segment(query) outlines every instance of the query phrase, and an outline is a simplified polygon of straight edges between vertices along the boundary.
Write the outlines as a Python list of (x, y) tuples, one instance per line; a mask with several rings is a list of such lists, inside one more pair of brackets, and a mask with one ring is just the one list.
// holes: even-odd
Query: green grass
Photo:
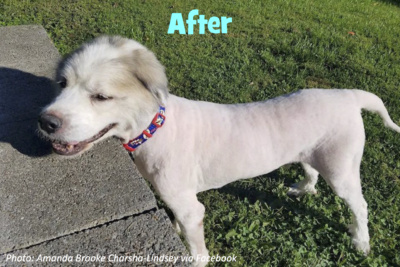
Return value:
[[(304, 88), (359, 88), (376, 93), (383, 99), (394, 120), (400, 123), (400, 4), (395, 1), (350, 0), (242, 1), (188, 1), (156, 0), (72, 1), (26, 0), (20, 1), (0, 0), (0, 25), (42, 24), (61, 53), (65, 55), (83, 42), (101, 34), (117, 34), (136, 39), (154, 51), (166, 68), (172, 93), (189, 98), (225, 103), (234, 103), (261, 100)], [(370, 213), (371, 254), (366, 258), (353, 248), (345, 227), (350, 221), (349, 209), (337, 198), (322, 180), (318, 184), (319, 194), (298, 199), (286, 197), (286, 185), (301, 179), (304, 174), (298, 166), (286, 166), (272, 173), (258, 178), (234, 183), (219, 189), (199, 194), (199, 198), (205, 205), (207, 210), (205, 221), (206, 242), (211, 254), (236, 255), (240, 261), (236, 266), (400, 266), (400, 260), (400, 150), (399, 146), (400, 136), (383, 128), (381, 120), (374, 115), (364, 115), (367, 139), (362, 165), (362, 184)], [(167, 30), (171, 12), (182, 12), (185, 16), (193, 8), (200, 9), (200, 14), (233, 17), (233, 22), (228, 26), (228, 35), (168, 35)]]

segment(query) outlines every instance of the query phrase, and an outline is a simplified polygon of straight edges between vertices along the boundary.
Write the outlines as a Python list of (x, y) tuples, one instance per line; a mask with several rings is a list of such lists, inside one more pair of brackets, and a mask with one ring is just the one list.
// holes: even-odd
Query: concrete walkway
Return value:
[[(95, 265), (107, 266), (114, 263), (108, 256), (138, 256), (131, 262), (124, 261), (118, 264), (125, 265), (154, 266), (154, 256), (171, 255), (187, 255), (186, 250), (179, 237), (174, 231), (168, 218), (163, 210), (158, 210), (154, 196), (144, 180), (138, 173), (130, 157), (116, 140), (109, 140), (97, 145), (93, 150), (76, 159), (65, 159), (52, 154), (49, 145), (35, 135), (37, 124), (37, 117), (42, 107), (49, 103), (56, 93), (52, 80), (56, 64), (60, 56), (56, 49), (41, 26), (0, 27), (0, 265), (12, 265), (19, 266), (25, 263), (30, 266), (54, 265), (54, 262), (36, 261), (39, 256), (72, 256), (73, 260), (62, 264), (76, 266), (79, 262), (76, 255), (89, 256), (106, 256), (104, 261), (88, 261)], [(10, 256), (30, 256), (32, 261), (26, 259), (22, 262), (11, 261)], [(148, 260), (140, 261), (140, 255)], [(188, 264), (178, 260), (182, 266)]]

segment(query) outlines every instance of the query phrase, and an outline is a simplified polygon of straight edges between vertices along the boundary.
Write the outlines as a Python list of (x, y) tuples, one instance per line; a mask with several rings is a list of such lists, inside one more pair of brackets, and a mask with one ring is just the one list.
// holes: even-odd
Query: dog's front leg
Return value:
[(187, 192), (183, 193), (181, 192), (171, 197), (161, 196), (173, 212), (182, 232), (184, 235), (190, 247), (190, 251), (195, 261), (194, 266), (205, 266), (208, 261), (208, 251), (205, 245), (203, 221), (205, 210), (204, 206), (197, 199), (195, 192)]

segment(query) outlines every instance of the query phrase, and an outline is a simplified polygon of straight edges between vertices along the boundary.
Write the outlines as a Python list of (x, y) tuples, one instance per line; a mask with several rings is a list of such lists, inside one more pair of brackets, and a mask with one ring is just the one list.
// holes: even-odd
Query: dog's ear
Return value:
[(136, 77), (152, 94), (156, 98), (160, 105), (165, 105), (168, 94), (168, 81), (165, 72), (164, 66), (159, 62), (154, 54), (150, 51), (146, 49), (137, 49), (133, 51), (134, 68), (133, 72)]

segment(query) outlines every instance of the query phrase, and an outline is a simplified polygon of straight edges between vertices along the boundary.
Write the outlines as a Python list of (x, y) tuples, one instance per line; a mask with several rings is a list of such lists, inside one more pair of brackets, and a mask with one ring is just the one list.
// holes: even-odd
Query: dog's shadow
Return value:
[(389, 4), (395, 5), (399, 7), (400, 7), (400, 2), (397, 0), (380, 0), (378, 1), (383, 2)]
[[(300, 199), (296, 200), (296, 198), (292, 196), (281, 196), (276, 193), (272, 187), (266, 186), (265, 191), (260, 191), (257, 187), (249, 186), (243, 187), (241, 183), (234, 182), (216, 190), (220, 193), (230, 195), (243, 201), (247, 200), (249, 204), (253, 204), (257, 202), (263, 203), (268, 206), (273, 210), (282, 210), (283, 217), (287, 219), (287, 222), (293, 221), (294, 217), (298, 215), (303, 216), (309, 216), (315, 218), (317, 218), (319, 225), (324, 226), (325, 225), (334, 230), (331, 234), (335, 234), (339, 240), (343, 233), (348, 231), (346, 225), (327, 217), (322, 210), (315, 207), (310, 207)], [(267, 178), (273, 181), (282, 180), (282, 175), (279, 171), (275, 171), (268, 174)], [(292, 179), (285, 179), (284, 182), (285, 188), (289, 188), (293, 183), (298, 182)], [(295, 168), (299, 174), (303, 174), (301, 168), (298, 166)], [(323, 191), (329, 191), (328, 186), (322, 185), (324, 187)], [(273, 231), (285, 231), (285, 229), (276, 229)], [(326, 240), (316, 240), (316, 242), (326, 242)], [(261, 179), (259, 176), (253, 179)], [(320, 183), (324, 183), (322, 177)], [(319, 196), (310, 196), (314, 198)]]
[(39, 137), (37, 130), (37, 119), (41, 109), (51, 102), (57, 94), (57, 88), (52, 80), (45, 77), (41, 77), (15, 69), (0, 67), (0, 143), (8, 143), (16, 150), (25, 155), (32, 157), (39, 157), (47, 155), (51, 153), (51, 148), (49, 144)]

